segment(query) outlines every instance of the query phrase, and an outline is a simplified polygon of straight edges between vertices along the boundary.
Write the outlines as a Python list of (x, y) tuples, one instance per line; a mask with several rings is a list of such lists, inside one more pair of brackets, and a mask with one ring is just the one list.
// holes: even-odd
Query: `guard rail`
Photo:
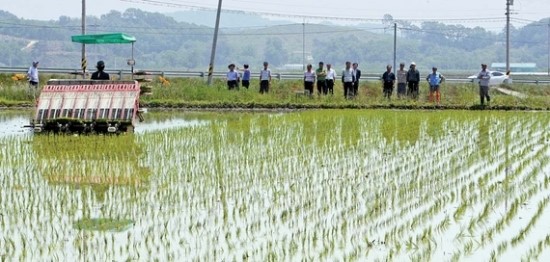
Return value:
[[(142, 70), (148, 74), (146, 75), (169, 77), (196, 78), (207, 78), (208, 72), (194, 71), (158, 70)], [(522, 74), (517, 78), (512, 75), (513, 81), (515, 83), (538, 84), (550, 84), (550, 76), (543, 78), (538, 75), (534, 75), (533, 79), (527, 79), (531, 76)], [(40, 67), (40, 73), (51, 74), (68, 74), (72, 75), (76, 78), (82, 75), (82, 70), (78, 69), (64, 68), (48, 68)], [(279, 80), (298, 80), (303, 78), (303, 74), (292, 72), (281, 72), (277, 73), (273, 72), (272, 77)], [(447, 75), (446, 82), (467, 83), (472, 82), (472, 80), (467, 78), (465, 75)], [(27, 72), (28, 68), (20, 67), (0, 67), (0, 73), (23, 73)], [(105, 70), (108, 74), (116, 75), (120, 78), (131, 75), (131, 71), (127, 69), (114, 69), (110, 70)], [(361, 78), (362, 80), (371, 81), (380, 81), (380, 74), (364, 74)], [(225, 72), (213, 72), (213, 78), (224, 78), (226, 74)], [(252, 73), (251, 76), (253, 79), (259, 77), (259, 73)], [(87, 74), (91, 74), (91, 72), (87, 72)]]

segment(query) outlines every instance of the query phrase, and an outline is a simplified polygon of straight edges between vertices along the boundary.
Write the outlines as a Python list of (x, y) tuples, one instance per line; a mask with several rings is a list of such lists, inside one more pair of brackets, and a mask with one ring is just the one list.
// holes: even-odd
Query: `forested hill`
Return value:
[[(87, 34), (115, 32), (123, 32), (135, 36), (138, 40), (136, 44), (136, 58), (139, 66), (178, 66), (160, 59), (169, 52), (198, 48), (210, 41), (212, 30), (208, 28), (180, 22), (161, 14), (147, 12), (136, 9), (129, 9), (122, 13), (113, 11), (100, 17), (87, 17)], [(0, 64), (16, 66), (27, 65), (34, 59), (40, 60), (42, 66), (51, 67), (80, 67), (81, 45), (71, 42), (70, 36), (81, 34), (81, 20), (62, 16), (58, 20), (40, 21), (19, 19), (11, 14), (0, 11), (0, 37), (2, 38), (0, 52)], [(112, 67), (117, 64), (120, 68), (131, 55), (131, 48), (127, 45), (87, 45), (88, 61), (103, 59)]]
[[(229, 63), (243, 64), (248, 63), (256, 70), (263, 60), (270, 61), (273, 67), (279, 70), (289, 70), (290, 65), (301, 65), (305, 57), (306, 63), (316, 63), (321, 60), (335, 64), (335, 68), (340, 68), (346, 60), (358, 61), (363, 69), (370, 71), (384, 70), (385, 65), (393, 62), (393, 31), (371, 31), (366, 27), (347, 27), (341, 26), (297, 23), (271, 26), (222, 27), (218, 41), (216, 60), (216, 70), (224, 70)], [(133, 9), (129, 9), (124, 12), (113, 11), (99, 17), (87, 17), (87, 33), (123, 32), (137, 37), (135, 56), (137, 69), (206, 70), (209, 62), (213, 28), (179, 21), (170, 16)], [(397, 59), (408, 63), (414, 60), (422, 71), (434, 65), (446, 71), (469, 71), (478, 69), (480, 62), (505, 62), (504, 34), (491, 32), (481, 28), (468, 28), (458, 25), (447, 25), (436, 22), (425, 22), (417, 25), (398, 20)], [(81, 45), (70, 42), (70, 35), (81, 34), (81, 20), (63, 16), (56, 20), (44, 21), (22, 19), (0, 10), (0, 66), (28, 66), (32, 60), (39, 60), (42, 67), (80, 67)], [(546, 19), (512, 30), (511, 62), (537, 63), (540, 71), (546, 71), (548, 54), (547, 23)], [(87, 53), (90, 69), (97, 60), (104, 60), (109, 68), (127, 68), (126, 61), (131, 55), (131, 47), (126, 45), (87, 45)]]

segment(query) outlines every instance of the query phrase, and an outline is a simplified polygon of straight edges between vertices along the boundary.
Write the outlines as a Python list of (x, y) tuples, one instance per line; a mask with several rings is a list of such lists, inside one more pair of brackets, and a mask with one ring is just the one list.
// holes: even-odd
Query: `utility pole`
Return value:
[(550, 77), (550, 18), (548, 21), (548, 31), (547, 29), (548, 39), (547, 43), (548, 45), (548, 74)]
[(510, 6), (513, 5), (513, 0), (506, 0), (506, 72), (509, 72), (510, 70)]
[(215, 55), (217, 42), (218, 33), (219, 29), (219, 25), (221, 13), (222, 0), (218, 0), (218, 6), (215, 25), (211, 55), (210, 62), (208, 72), (208, 76), (207, 85), (212, 85), (213, 71), (215, 59)]
[(306, 60), (305, 57), (305, 18), (302, 24), (304, 26), (302, 27), (303, 31), (302, 29), (303, 37), (303, 58), (302, 56), (303, 60), (303, 71), (305, 71)]
[[(87, 60), (86, 59), (86, 47), (85, 43), (82, 43), (81, 60), (81, 66), (83, 75), (83, 79), (87, 78), (86, 77)], [(82, 0), (82, 35), (85, 35), (86, 33), (86, 0)]]
[(394, 23), (394, 41), (393, 64), (393, 69), (394, 75), (396, 72), (396, 61), (397, 43), (397, 23)]

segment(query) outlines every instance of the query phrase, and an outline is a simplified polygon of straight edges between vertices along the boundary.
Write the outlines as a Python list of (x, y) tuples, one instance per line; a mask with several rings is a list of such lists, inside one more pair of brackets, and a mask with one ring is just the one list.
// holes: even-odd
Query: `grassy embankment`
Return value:
[[(252, 81), (250, 90), (242, 88), (236, 91), (228, 91), (224, 80), (216, 80), (212, 86), (208, 87), (203, 79), (174, 78), (164, 83), (156, 77), (150, 84), (152, 88), (152, 95), (141, 97), (142, 106), (152, 108), (243, 108), (247, 109), (306, 108), (389, 108), (412, 109), (483, 109), (506, 110), (550, 110), (550, 85), (515, 84), (509, 88), (527, 95), (526, 99), (502, 94), (493, 89), (490, 93), (492, 98), (491, 105), (486, 107), (479, 107), (478, 87), (474, 84), (468, 83), (444, 83), (441, 88), (442, 98), (440, 107), (428, 101), (428, 88), (427, 83), (423, 82), (420, 88), (420, 96), (418, 100), (404, 99), (397, 99), (395, 91), (391, 102), (383, 97), (381, 85), (375, 81), (362, 81), (359, 96), (351, 100), (344, 99), (341, 82), (336, 84), (334, 96), (321, 96), (315, 95), (311, 98), (301, 95), (297, 96), (295, 91), (304, 90), (301, 80), (273, 80), (269, 94), (263, 95), (258, 92), (258, 81)], [(28, 93), (26, 81), (13, 81), (10, 75), (0, 75), (0, 107), (30, 107), (32, 103), (32, 95)], [(42, 79), (57, 78), (64, 78), (59, 75), (42, 76)]]

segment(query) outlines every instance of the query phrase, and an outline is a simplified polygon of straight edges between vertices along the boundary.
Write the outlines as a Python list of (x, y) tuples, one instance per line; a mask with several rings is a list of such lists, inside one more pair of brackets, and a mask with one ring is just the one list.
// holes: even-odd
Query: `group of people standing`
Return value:
[[(384, 97), (390, 99), (393, 92), (395, 81), (397, 81), (397, 94), (398, 98), (405, 97), (410, 97), (417, 100), (419, 94), (420, 72), (416, 69), (416, 65), (413, 61), (410, 65), (409, 70), (405, 70), (405, 63), (400, 63), (400, 67), (397, 71), (397, 77), (392, 71), (392, 65), (386, 65), (386, 72), (384, 72), (381, 78), (383, 86)], [(429, 101), (440, 103), (441, 96), (440, 91), (440, 84), (445, 80), (444, 76), (437, 72), (437, 68), (433, 66), (432, 71), (426, 78), (429, 84)]]
[[(383, 85), (383, 89), (384, 97), (390, 99), (397, 80), (397, 93), (399, 98), (407, 96), (416, 99), (419, 93), (420, 72), (416, 69), (416, 65), (413, 61), (408, 70), (405, 70), (405, 64), (401, 62), (400, 68), (397, 72), (397, 77), (392, 71), (392, 65), (387, 65), (386, 69), (381, 78)], [(319, 62), (319, 67), (313, 72), (311, 63), (307, 65), (307, 69), (304, 73), (304, 89), (313, 95), (313, 88), (315, 81), (317, 84), (318, 95), (330, 93), (333, 94), (334, 81), (336, 80), (336, 73), (329, 63), (325, 71), (323, 62)], [(358, 67), (358, 63), (352, 63), (347, 61), (342, 72), (341, 80), (343, 84), (344, 94), (345, 98), (352, 98), (357, 96), (359, 88), (359, 81), (361, 77), (361, 71)], [(430, 87), (429, 101), (440, 103), (440, 84), (445, 80), (444, 76), (437, 72), (437, 67), (432, 67), (433, 72), (428, 75), (426, 79), (429, 83)]]
[[(319, 95), (334, 94), (334, 85), (337, 78), (337, 75), (331, 64), (327, 64), (325, 70), (324, 62), (320, 61), (318, 68), (313, 71), (312, 69), (312, 65), (308, 64), (304, 73), (304, 88), (311, 96), (314, 92), (313, 88), (315, 82), (317, 86), (317, 91)], [(342, 72), (341, 80), (344, 87), (344, 96), (347, 98), (352, 98), (358, 94), (359, 82), (361, 75), (361, 71), (358, 67), (358, 63), (352, 63), (347, 60), (345, 69)]]
[[(390, 99), (397, 81), (397, 94), (398, 98), (409, 97), (413, 99), (417, 99), (419, 95), (420, 72), (416, 68), (415, 62), (411, 62), (408, 70), (405, 69), (405, 63), (400, 63), (399, 68), (394, 74), (391, 65), (386, 65), (386, 71), (382, 74), (381, 78), (383, 93), (385, 98)], [(334, 94), (334, 85), (337, 80), (337, 75), (331, 64), (325, 64), (321, 61), (318, 65), (318, 68), (314, 70), (311, 64), (307, 65), (303, 77), (304, 89), (308, 95), (314, 95), (314, 86), (316, 85), (318, 95)], [(359, 88), (359, 81), (361, 77), (361, 71), (358, 67), (358, 63), (347, 61), (341, 75), (345, 98), (352, 98), (357, 96)], [(440, 89), (441, 83), (445, 81), (445, 77), (437, 71), (438, 67), (432, 67), (432, 72), (426, 76), (426, 80), (429, 85), (429, 101), (440, 104), (441, 100), (441, 94)], [(480, 87), (480, 97), (481, 103), (483, 106), (485, 98), (489, 103), (490, 99), (488, 92), (490, 75), (486, 64), (482, 64), (482, 70), (478, 75)], [(271, 72), (268, 66), (268, 62), (263, 62), (263, 68), (260, 72), (260, 93), (268, 93), (271, 81)], [(235, 64), (230, 64), (227, 76), (227, 85), (230, 90), (238, 87), (241, 75), (235, 68)], [(250, 84), (251, 73), (247, 64), (245, 64), (242, 74), (242, 86), (248, 89)]]
[[(387, 65), (386, 69), (381, 78), (383, 85), (383, 89), (384, 97), (390, 99), (397, 80), (397, 93), (399, 98), (407, 96), (416, 99), (419, 93), (420, 72), (416, 69), (416, 65), (413, 61), (408, 70), (405, 70), (405, 64), (401, 62), (400, 68), (397, 72), (397, 77), (392, 71), (392, 65)], [(314, 71), (312, 71), (312, 65), (308, 63), (307, 68), (304, 74), (304, 89), (313, 95), (313, 87), (315, 80), (317, 83), (318, 94), (326, 94), (329, 92), (333, 95), (333, 89), (336, 73), (329, 63), (325, 71), (323, 62), (319, 62), (319, 67)], [(345, 98), (352, 98), (358, 95), (359, 81), (361, 77), (361, 71), (358, 67), (358, 63), (352, 63), (347, 61), (342, 72), (341, 80), (343, 84), (344, 94)], [(444, 76), (437, 72), (437, 67), (432, 67), (433, 72), (428, 75), (426, 79), (430, 85), (430, 93), (429, 100), (432, 101), (440, 102), (440, 84), (445, 80)]]
[[(243, 81), (242, 82), (242, 86), (247, 89), (249, 88), (250, 84), (251, 76), (251, 72), (247, 63), (243, 65), (244, 69), (242, 73), (242, 80), (241, 75), (236, 69), (235, 64), (230, 64), (228, 67), (229, 70), (226, 75), (227, 84), (229, 90), (237, 89), (239, 86), (239, 82)], [(271, 71), (268, 67), (269, 66), (268, 62), (263, 62), (263, 68), (260, 72), (260, 93), (268, 93), (271, 81), (272, 80)]]
[[(400, 68), (397, 72), (397, 77), (393, 74), (391, 65), (387, 65), (386, 69), (381, 78), (383, 86), (384, 97), (390, 98), (393, 91), (395, 81), (397, 80), (397, 94), (399, 98), (403, 96), (408, 96), (414, 99), (418, 97), (419, 92), (418, 85), (419, 87), (420, 73), (416, 68), (416, 64), (412, 62), (408, 71), (404, 69), (405, 65), (404, 63), (400, 63)], [(445, 77), (437, 71), (437, 67), (432, 67), (432, 72), (425, 78), (429, 84), (429, 101), (440, 104), (441, 98), (440, 87), (441, 83), (445, 81)], [(485, 100), (490, 103), (489, 86), (491, 76), (486, 64), (481, 64), (481, 70), (477, 77), (479, 80), (479, 86), (480, 104), (484, 106)]]

